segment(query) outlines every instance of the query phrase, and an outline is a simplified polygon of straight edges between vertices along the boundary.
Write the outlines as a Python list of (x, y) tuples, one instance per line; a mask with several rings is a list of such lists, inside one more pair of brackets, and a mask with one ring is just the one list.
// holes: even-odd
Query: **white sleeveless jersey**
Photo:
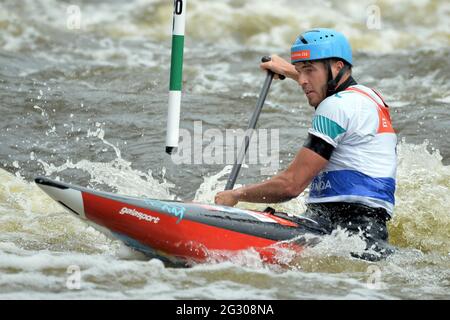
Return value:
[(317, 108), (313, 119), (313, 123), (309, 133), (322, 139), (335, 147), (328, 164), (313, 180), (310, 186), (310, 193), (307, 203), (344, 202), (360, 203), (373, 207), (380, 207), (386, 209), (388, 213), (392, 215), (395, 202), (396, 150), (397, 138), (392, 126), (389, 114), (389, 110), (378, 93), (362, 85), (355, 85), (325, 99)]

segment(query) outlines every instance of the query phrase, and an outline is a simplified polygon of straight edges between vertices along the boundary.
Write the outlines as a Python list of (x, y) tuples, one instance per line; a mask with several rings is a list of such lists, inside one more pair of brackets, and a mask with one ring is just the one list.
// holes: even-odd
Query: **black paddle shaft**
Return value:
[[(238, 175), (247, 152), (252, 135), (255, 128), (261, 112), (273, 79), (275, 74), (272, 71), (268, 70), (266, 78), (257, 102), (256, 107), (250, 120), (244, 139), (243, 144), (241, 148), (237, 158), (234, 164), (226, 185), (225, 190), (232, 190), (235, 184)], [(262, 62), (267, 62), (271, 60), (271, 56), (265, 56), (262, 58)], [(286, 77), (279, 75), (280, 79), (282, 80)]]

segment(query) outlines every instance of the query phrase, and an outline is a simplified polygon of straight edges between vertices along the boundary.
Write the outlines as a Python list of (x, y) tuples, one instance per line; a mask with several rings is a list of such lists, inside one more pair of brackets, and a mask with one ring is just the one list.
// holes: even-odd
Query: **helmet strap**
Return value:
[(328, 97), (334, 94), (338, 91), (337, 89), (337, 85), (340, 81), (349, 68), (346, 64), (343, 68), (342, 68), (334, 79), (333, 78), (330, 60), (326, 60), (325, 64), (326, 64), (328, 72), (328, 76), (327, 87), (326, 97)]

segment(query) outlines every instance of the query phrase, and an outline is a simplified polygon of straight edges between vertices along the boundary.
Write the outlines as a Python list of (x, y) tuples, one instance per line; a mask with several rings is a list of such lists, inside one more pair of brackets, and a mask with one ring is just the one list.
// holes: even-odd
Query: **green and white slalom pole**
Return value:
[(171, 67), (170, 78), (170, 85), (169, 102), (167, 128), (166, 143), (166, 153), (171, 154), (177, 149), (179, 137), (180, 113), (182, 86), (183, 54), (184, 52), (184, 41), (186, 13), (186, 4), (187, 0), (174, 0), (173, 26), (172, 39)]

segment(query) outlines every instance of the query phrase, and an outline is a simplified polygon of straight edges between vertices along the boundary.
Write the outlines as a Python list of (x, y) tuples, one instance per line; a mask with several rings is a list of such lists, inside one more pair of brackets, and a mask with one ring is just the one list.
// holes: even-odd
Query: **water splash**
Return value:
[(154, 178), (150, 169), (147, 173), (132, 168), (132, 163), (123, 159), (119, 148), (106, 140), (104, 139), (105, 131), (98, 122), (95, 131), (88, 130), (87, 137), (99, 139), (101, 143), (112, 148), (117, 156), (111, 161), (106, 163), (94, 162), (84, 159), (75, 163), (69, 159), (63, 164), (58, 166), (39, 159), (38, 161), (43, 167), (46, 176), (51, 176), (69, 169), (76, 169), (90, 174), (90, 184), (104, 184), (115, 189), (120, 194), (135, 196), (139, 196), (158, 199), (168, 199), (172, 200), (176, 197), (171, 194), (169, 189), (175, 186), (164, 179), (161, 183)]
[(431, 145), (426, 141), (420, 145), (407, 144), (404, 139), (398, 146), (399, 167), (397, 177), (397, 189), (396, 194), (397, 202), (393, 220), (389, 225), (391, 240), (394, 245), (419, 249), (425, 252), (435, 251), (445, 254), (450, 254), (450, 212), (447, 206), (450, 200), (450, 167), (442, 165), (442, 158), (437, 150), (429, 151)]
[[(230, 174), (232, 166), (228, 165), (221, 171), (214, 175), (208, 177), (204, 177), (204, 182), (201, 184), (196, 193), (194, 199), (195, 202), (204, 203), (214, 203), (214, 197), (216, 193), (224, 190), (226, 185), (226, 180), (221, 179)], [(237, 188), (241, 185), (236, 185)]]

